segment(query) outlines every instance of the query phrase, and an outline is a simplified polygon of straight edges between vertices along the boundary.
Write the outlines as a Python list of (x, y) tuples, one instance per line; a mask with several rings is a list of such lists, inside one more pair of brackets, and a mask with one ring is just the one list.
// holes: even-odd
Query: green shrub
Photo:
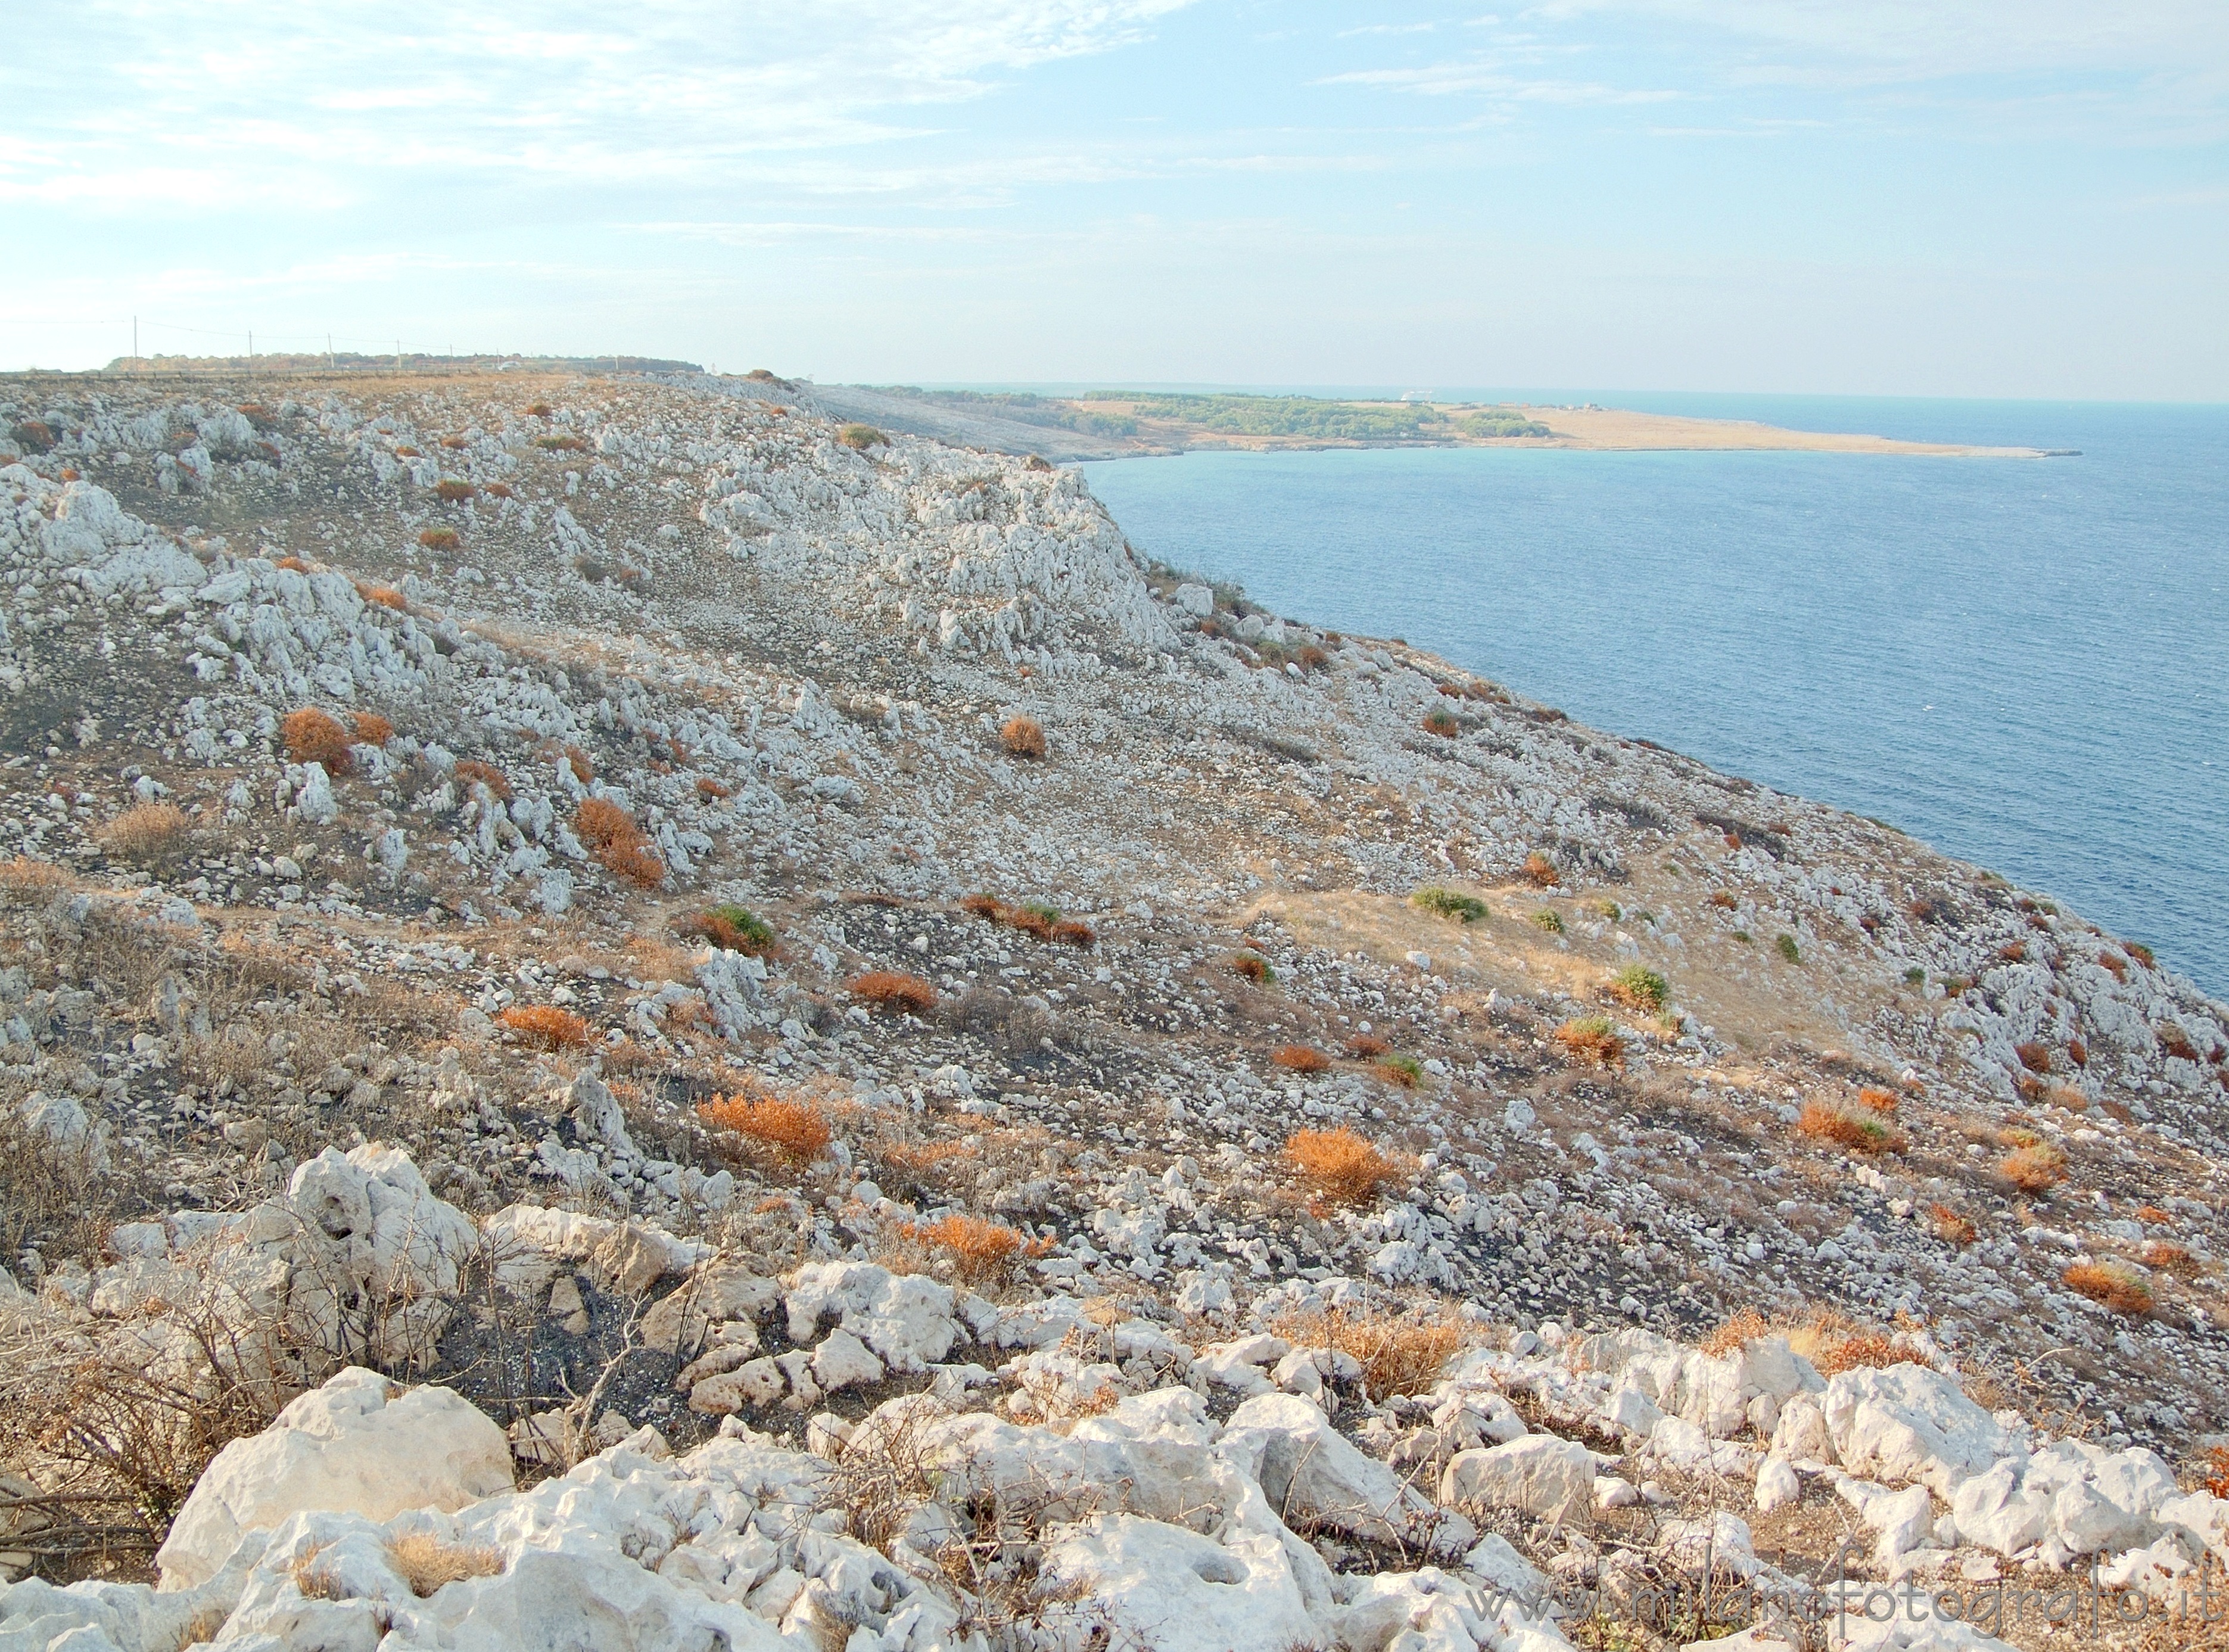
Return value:
[(1635, 1008), (1654, 1012), (1661, 1012), (1669, 1001), (1668, 982), (1662, 974), (1635, 963), (1621, 969), (1612, 980), (1612, 991), (1621, 1000)]
[(844, 425), (838, 433), (837, 439), (838, 442), (857, 451), (864, 452), (877, 446), (887, 445), (887, 438), (876, 427), (862, 423), (854, 422)]
[(761, 956), (770, 956), (778, 948), (778, 938), (771, 927), (744, 906), (729, 903), (710, 908), (684, 922), (684, 929), (726, 949)]
[(1484, 902), (1474, 897), (1438, 886), (1427, 886), (1414, 892), (1410, 899), (1419, 910), (1468, 924), (1487, 916), (1489, 910)]
[(1925, 979), (1925, 972), (1923, 967), (1913, 966), (1905, 970), (1904, 978), (1907, 984), (1915, 987), (1924, 985)]
[(1791, 964), (1801, 963), (1801, 952), (1796, 939), (1792, 935), (1783, 933), (1777, 936), (1774, 946), (1783, 958)]
[(1565, 932), (1565, 926), (1560, 916), (1552, 910), (1543, 909), (1533, 915), (1532, 921), (1538, 927), (1551, 934), (1561, 935)]

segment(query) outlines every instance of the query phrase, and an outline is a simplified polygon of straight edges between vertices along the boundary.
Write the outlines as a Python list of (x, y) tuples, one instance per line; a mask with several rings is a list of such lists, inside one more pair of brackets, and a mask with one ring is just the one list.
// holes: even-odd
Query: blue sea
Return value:
[[(2026, 460), (1777, 453), (1602, 453), (1559, 450), (1442, 449), (1206, 453), (1090, 464), (1087, 478), (1140, 551), (1239, 585), (1272, 611), (1333, 628), (1404, 638), (1609, 732), (1650, 739), (1730, 772), (1879, 819), (2065, 903), (2116, 935), (2143, 942), (2218, 998), (2229, 993), (2229, 407), (1621, 394), (1516, 392), (1513, 399), (1610, 405), (1959, 444), (2079, 449), (2079, 456)], [(1482, 401), (1513, 392), (1440, 392)]]

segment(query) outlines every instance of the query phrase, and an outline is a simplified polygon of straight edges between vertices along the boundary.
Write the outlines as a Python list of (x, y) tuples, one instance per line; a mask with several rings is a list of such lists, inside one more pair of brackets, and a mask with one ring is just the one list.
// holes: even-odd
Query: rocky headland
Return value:
[(2067, 1624), (2003, 1603), (2078, 1590), (2094, 1637), (2150, 1644), (2229, 1556), (2222, 1154), (2229, 1013), (2140, 946), (1895, 831), (1603, 732), (1399, 642), (1342, 634), (1140, 557), (1072, 469), (832, 420), (780, 379), (487, 376), (0, 380), (0, 1652), (345, 1648), (1493, 1648), (2053, 1644)]

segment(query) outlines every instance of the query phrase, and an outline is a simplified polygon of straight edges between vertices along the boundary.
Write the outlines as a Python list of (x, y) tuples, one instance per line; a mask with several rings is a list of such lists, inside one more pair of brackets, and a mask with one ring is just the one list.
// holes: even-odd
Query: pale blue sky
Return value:
[(338, 336), (421, 349), (653, 353), (838, 380), (1404, 383), (2229, 400), (2229, 6), (2221, 0), (1558, 1), (1530, 8), (1262, 0), (915, 0), (497, 7), (91, 3), (15, 7), (0, 80), (10, 139), (0, 151), (0, 365), (87, 366), (126, 351), (136, 312), (145, 350), (240, 347), (153, 325), (256, 333), (259, 350)]

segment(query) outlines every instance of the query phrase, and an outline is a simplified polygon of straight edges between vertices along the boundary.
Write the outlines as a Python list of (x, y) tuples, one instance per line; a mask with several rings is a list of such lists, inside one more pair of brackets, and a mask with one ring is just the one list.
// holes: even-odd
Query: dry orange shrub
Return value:
[(338, 776), (350, 773), (353, 765), (350, 732), (335, 718), (322, 710), (305, 706), (289, 714), (281, 723), (281, 739), (290, 760), (299, 763), (319, 762), (330, 775)]
[(956, 1276), (970, 1284), (1003, 1278), (1029, 1253), (1041, 1249), (1013, 1228), (969, 1215), (954, 1213), (931, 1224), (903, 1224), (898, 1230), (903, 1237), (914, 1243), (931, 1246), (950, 1257)]
[(2091, 1262), (2071, 1264), (2060, 1276), (2063, 1285), (2118, 1314), (2139, 1318), (2150, 1313), (2155, 1302), (2150, 1289), (2133, 1270), (2119, 1263)]
[(1971, 1220), (1944, 1204), (1936, 1203), (1930, 1206), (1930, 1225), (1936, 1237), (1945, 1243), (1962, 1247), (1974, 1243), (1977, 1237), (1977, 1228)]
[(1392, 1047), (1385, 1039), (1369, 1033), (1359, 1033), (1348, 1038), (1346, 1045), (1349, 1054), (1358, 1059), (1368, 1060), (1388, 1054)]
[(445, 502), (459, 502), (472, 498), (477, 491), (472, 484), (459, 479), (446, 479), (437, 483), (434, 491), (436, 496)]
[(1624, 1045), (1605, 1018), (1596, 1016), (1582, 1016), (1564, 1022), (1552, 1037), (1573, 1061), (1584, 1061), (1603, 1069), (1615, 1070), (1623, 1067)]
[(867, 972), (851, 980), (848, 989), (853, 997), (877, 1008), (924, 1015), (938, 1001), (935, 987), (920, 977), (896, 972), (878, 970)]
[(2185, 1246), (2162, 1240), (2148, 1240), (2139, 1250), (2140, 1258), (2146, 1267), (2186, 1279), (2197, 1277), (2201, 1271), (2200, 1264)]
[(1095, 933), (1090, 925), (1079, 920), (1068, 919), (1057, 922), (1052, 926), (1050, 938), (1055, 942), (1088, 950), (1095, 945)]
[(697, 1114), (707, 1122), (768, 1146), (795, 1164), (809, 1163), (828, 1146), (833, 1136), (825, 1115), (813, 1103), (746, 1089), (731, 1095), (716, 1095), (697, 1108)]
[(2067, 1164), (2065, 1154), (2053, 1147), (2040, 1142), (2017, 1147), (1999, 1165), (1999, 1174), (2019, 1191), (2033, 1195), (2046, 1192), (2064, 1179)]
[(407, 612), (408, 607), (408, 599), (396, 588), (359, 581), (355, 583), (358, 595), (367, 603), (399, 612)]
[(1552, 887), (1561, 881), (1556, 865), (1545, 853), (1537, 851), (1528, 854), (1521, 870), (1523, 878), (1536, 887), (1544, 888)]
[(1291, 1135), (1284, 1147), (1285, 1155), (1300, 1173), (1322, 1195), (1339, 1203), (1359, 1205), (1374, 1198), (1382, 1186), (1395, 1178), (1399, 1168), (1396, 1161), (1369, 1141), (1349, 1129), (1342, 1128), (1328, 1131), (1302, 1130)]
[(1266, 982), (1273, 977), (1273, 972), (1267, 960), (1257, 954), (1243, 952), (1234, 955), (1230, 961), (1230, 966), (1235, 973), (1248, 980), (1258, 984)]
[(1404, 1314), (1338, 1308), (1286, 1316), (1272, 1323), (1272, 1332), (1299, 1347), (1327, 1347), (1350, 1354), (1361, 1366), (1365, 1390), (1373, 1403), (1395, 1396), (1420, 1393), (1433, 1386), (1449, 1360), (1474, 1340), (1470, 1329), (1461, 1321), (1423, 1308)]
[(1829, 1142), (1861, 1154), (1900, 1153), (1909, 1145), (1909, 1136), (1872, 1110), (1854, 1111), (1815, 1099), (1805, 1103), (1795, 1126), (1797, 1135), (1813, 1140)]
[(506, 775), (493, 765), (477, 759), (461, 759), (453, 765), (454, 777), (468, 787), (473, 784), (484, 785), (495, 798), (507, 802), (513, 797), (512, 787)]
[(418, 543), (422, 548), (438, 551), (453, 551), (460, 546), (460, 537), (454, 529), (444, 526), (425, 528), (418, 536)]
[(35, 897), (49, 895), (72, 886), (73, 880), (66, 871), (53, 864), (19, 853), (0, 868), (0, 887), (18, 897)]
[(501, 1011), (496, 1018), (500, 1025), (542, 1041), (547, 1049), (554, 1051), (562, 1047), (586, 1045), (589, 1041), (589, 1029), (584, 1019), (576, 1013), (552, 1006), (511, 1006)]
[(1859, 1323), (1832, 1309), (1821, 1309), (1787, 1331), (1791, 1350), (1808, 1360), (1821, 1374), (1829, 1378), (1843, 1371), (1862, 1367), (1883, 1367), (1905, 1362), (1927, 1364), (1924, 1350), (1904, 1336)]
[(357, 742), (383, 748), (393, 736), (395, 729), (390, 719), (375, 712), (360, 711), (351, 714), (350, 723)]
[(177, 845), (189, 829), (188, 816), (176, 806), (167, 803), (142, 802), (120, 813), (97, 831), (96, 837), (111, 853), (135, 859), (150, 858), (162, 855)]
[(1307, 1073), (1319, 1072), (1327, 1070), (1331, 1064), (1329, 1058), (1320, 1051), (1309, 1045), (1294, 1044), (1282, 1046), (1273, 1051), (1269, 1058), (1273, 1064), (1290, 1071)]
[(576, 812), (575, 831), (606, 869), (644, 888), (655, 887), (665, 880), (666, 868), (649, 846), (649, 840), (626, 812), (605, 797), (584, 798)]
[(1858, 1100), (1860, 1104), (1883, 1115), (1893, 1115), (1898, 1111), (1900, 1099), (1894, 1091), (1881, 1087), (1867, 1086), (1860, 1089), (1858, 1094)]
[(1725, 1358), (1737, 1352), (1756, 1338), (1768, 1334), (1772, 1327), (1765, 1317), (1755, 1308), (1744, 1308), (1698, 1342), (1699, 1350), (1712, 1359)]
[(1008, 720), (1001, 729), (1001, 742), (1009, 755), (1025, 759), (1043, 759), (1047, 754), (1047, 742), (1043, 728), (1035, 719), (1024, 716), (1017, 716)]

